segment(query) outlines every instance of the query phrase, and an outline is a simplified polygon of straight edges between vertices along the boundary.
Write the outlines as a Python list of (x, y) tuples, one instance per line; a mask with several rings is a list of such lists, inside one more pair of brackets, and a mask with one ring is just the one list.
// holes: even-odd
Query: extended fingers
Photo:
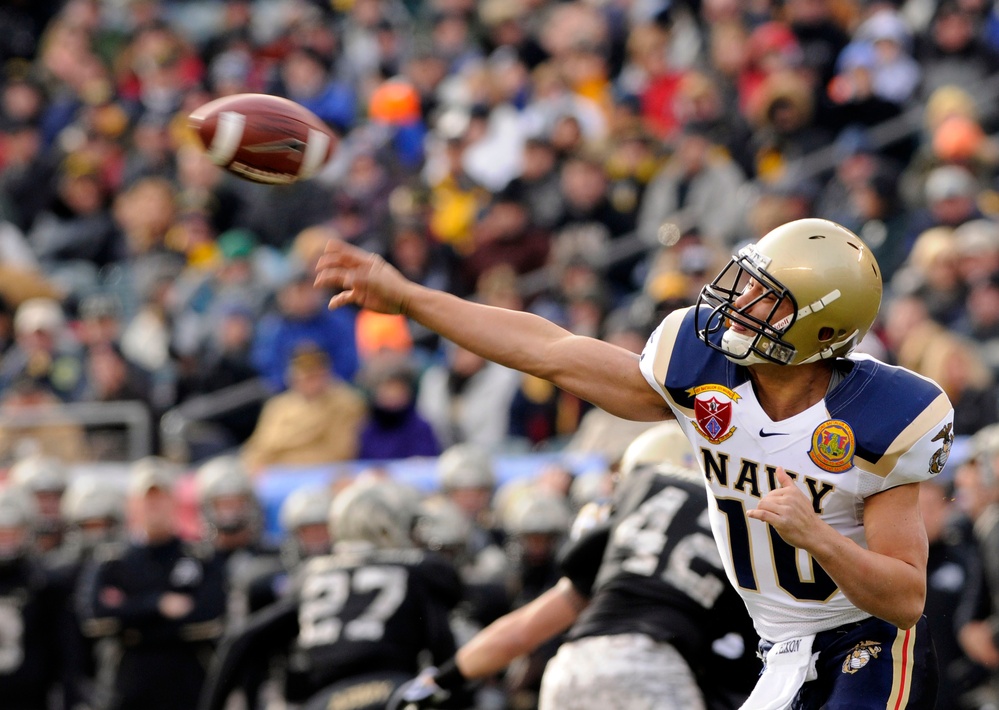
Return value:
[(319, 259), (317, 268), (320, 269), (332, 266), (358, 265), (369, 257), (370, 253), (363, 250), (340, 239), (332, 239), (327, 242), (323, 253)]
[(352, 302), (354, 294), (353, 290), (342, 291), (331, 298), (328, 304), (328, 309), (331, 310), (347, 305)]
[(353, 273), (348, 269), (335, 267), (319, 269), (314, 282), (315, 286), (343, 288), (351, 288), (353, 284)]
[(340, 268), (348, 265), (347, 256), (343, 253), (339, 251), (327, 251), (322, 254), (317, 261), (316, 272), (332, 268)]

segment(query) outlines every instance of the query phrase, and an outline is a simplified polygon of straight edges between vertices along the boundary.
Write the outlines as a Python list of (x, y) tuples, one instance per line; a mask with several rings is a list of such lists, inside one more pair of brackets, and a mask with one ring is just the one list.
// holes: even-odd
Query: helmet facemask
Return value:
[[(712, 282), (704, 286), (699, 296), (695, 313), (695, 327), (704, 342), (737, 364), (746, 365), (768, 362), (785, 365), (792, 362), (796, 353), (796, 347), (782, 338), (793, 325), (798, 317), (797, 301), (789, 290), (765, 271), (771, 260), (756, 250), (755, 246), (751, 245), (740, 250)], [(738, 307), (734, 303), (745, 291), (752, 278), (761, 286), (760, 294), (752, 300)], [(757, 304), (772, 296), (774, 300), (772, 308), (762, 319), (749, 313)], [(782, 309), (785, 303), (790, 303), (791, 313), (775, 322), (771, 322)], [(714, 342), (707, 336), (725, 329), (720, 345)], [(734, 332), (730, 327), (736, 323), (750, 332), (744, 334)], [(712, 310), (705, 316), (701, 306), (707, 306)]]

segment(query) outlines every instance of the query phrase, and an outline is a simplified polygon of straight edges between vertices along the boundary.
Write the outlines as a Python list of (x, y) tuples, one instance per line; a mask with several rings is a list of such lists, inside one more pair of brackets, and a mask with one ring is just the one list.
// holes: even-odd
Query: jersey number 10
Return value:
[[(802, 580), (797, 561), (798, 549), (786, 542), (772, 526), (767, 525), (774, 572), (778, 586), (794, 598), (803, 601), (826, 601), (837, 591), (837, 585), (823, 568), (809, 556), (813, 575), (812, 580)], [(749, 526), (744, 503), (740, 499), (726, 498), (715, 498), (718, 508), (725, 516), (727, 521), (732, 558), (738, 582), (742, 588), (753, 591), (759, 591), (753, 559)]]

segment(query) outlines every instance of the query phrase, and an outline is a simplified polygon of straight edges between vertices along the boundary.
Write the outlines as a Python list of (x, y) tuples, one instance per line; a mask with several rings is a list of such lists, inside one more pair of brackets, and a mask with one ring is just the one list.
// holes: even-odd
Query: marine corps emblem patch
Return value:
[(687, 392), (694, 397), (694, 407), (695, 419), (693, 423), (699, 434), (713, 444), (718, 444), (730, 438), (737, 428), (731, 426), (732, 410), (732, 405), (741, 398), (737, 393), (721, 385), (710, 384), (692, 388)]
[(847, 422), (840, 420), (828, 420), (817, 427), (811, 437), (811, 447), (808, 453), (809, 457), (819, 468), (834, 473), (842, 473), (852, 467), (855, 450), (855, 435)]
[(953, 430), (953, 423), (948, 423), (930, 440), (933, 442), (942, 441), (941, 447), (934, 453), (930, 460), (929, 469), (932, 474), (937, 474), (942, 471), (948, 460), (955, 436)]
[(873, 641), (863, 641), (855, 646), (847, 655), (842, 666), (842, 672), (845, 674), (855, 674), (862, 668), (867, 665), (872, 658), (877, 658), (882, 649), (881, 643)]

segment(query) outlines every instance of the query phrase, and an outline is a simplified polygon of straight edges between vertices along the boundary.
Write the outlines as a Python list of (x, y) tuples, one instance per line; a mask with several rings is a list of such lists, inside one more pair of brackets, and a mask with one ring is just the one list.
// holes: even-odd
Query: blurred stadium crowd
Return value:
[[(703, 283), (742, 242), (753, 241), (780, 223), (810, 215), (835, 219), (871, 245), (886, 276), (883, 316), (860, 349), (939, 382), (956, 407), (956, 446), (950, 467), (929, 489), (924, 513), (931, 537), (929, 615), (944, 668), (946, 707), (995, 707), (999, 671), (999, 11), (985, 0), (9, 0), (0, 6), (0, 464), (34, 470), (21, 486), (37, 495), (37, 511), (19, 518), (20, 502), (0, 505), (0, 589), (18, 599), (9, 561), (44, 560), (56, 582), (29, 581), (75, 593), (90, 524), (125, 520), (125, 501), (80, 468), (117, 462), (133, 498), (142, 498), (161, 474), (145, 470), (125, 442), (136, 406), (148, 429), (145, 469), (168, 465), (190, 474), (211, 462), (226, 461), (234, 488), (220, 495), (252, 500), (255, 483), (296, 467), (326, 467), (332, 492), (336, 461), (377, 464), (474, 446), (487, 459), (460, 467), (472, 484), (443, 487), (466, 514), (451, 518), (479, 568), (463, 571), (466, 582), (489, 578), (484, 597), (464, 600), (478, 608), (473, 627), (537, 595), (557, 579), (551, 555), (583, 503), (610, 496), (610, 474), (578, 476), (571, 466), (545, 468), (527, 478), (551, 504), (535, 571), (522, 548), (505, 544), (524, 532), (503, 513), (488, 457), (564, 450), (599, 454), (610, 468), (641, 429), (605, 415), (543, 382), (486, 362), (397, 317), (324, 308), (328, 296), (312, 287), (312, 267), (328, 238), (336, 236), (378, 252), (413, 280), (494, 305), (535, 311), (569, 328), (638, 351), (659, 320), (674, 308), (691, 305)], [(185, 125), (186, 114), (212, 98), (239, 92), (275, 93), (299, 101), (335, 128), (342, 140), (334, 160), (314, 180), (282, 187), (243, 182), (212, 165)], [(6, 674), (28, 684), (25, 708), (90, 707), (87, 686), (34, 669), (28, 681), (18, 676), (22, 604), (0, 605), (0, 690)], [(208, 531), (216, 546), (254, 551), (252, 505), (235, 507), (232, 532), (197, 485), (193, 492), (204, 526), (188, 525), (185, 540)], [(509, 675), (489, 702), (530, 708), (537, 666)], [(99, 515), (74, 509), (73, 484), (96, 489)], [(325, 504), (310, 524), (322, 550), (326, 502), (315, 490), (291, 501)], [(210, 651), (219, 631), (207, 622), (193, 640), (189, 658)], [(249, 554), (288, 572), (303, 552)], [(76, 605), (52, 633), (81, 630)], [(285, 518), (286, 546), (308, 545)], [(185, 600), (168, 601), (165, 616), (188, 611)], [(31, 527), (30, 544), (4, 531)], [(223, 569), (219, 585), (238, 586)]]

